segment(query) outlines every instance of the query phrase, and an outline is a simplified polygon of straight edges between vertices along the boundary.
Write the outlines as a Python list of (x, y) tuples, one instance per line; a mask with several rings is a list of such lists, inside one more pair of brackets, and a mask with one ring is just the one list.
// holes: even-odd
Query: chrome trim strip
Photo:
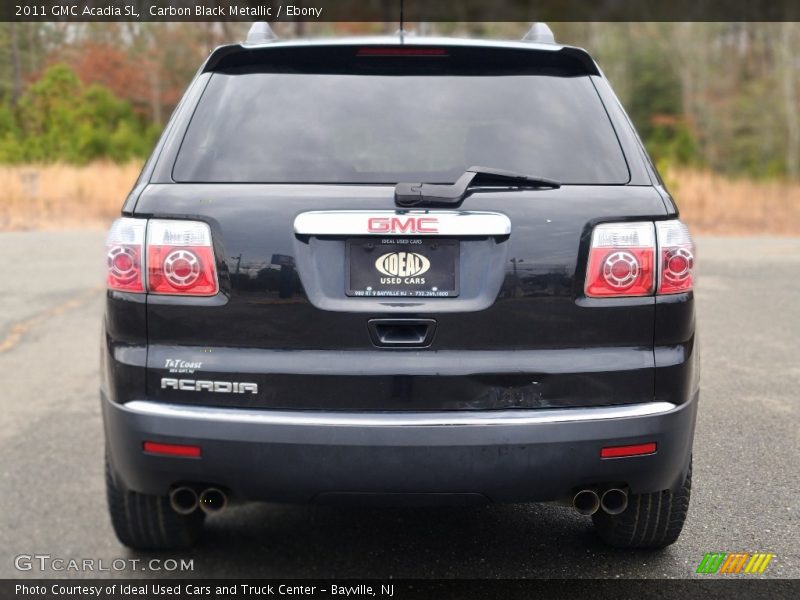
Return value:
[[(301, 235), (370, 235), (393, 236), (499, 236), (511, 234), (511, 221), (506, 215), (499, 213), (479, 211), (393, 210), (358, 211), (342, 210), (340, 211), (309, 211), (297, 215), (294, 222), (294, 233)], [(401, 227), (408, 225), (408, 230), (391, 230), (391, 218), (400, 219)], [(425, 220), (421, 225), (422, 231), (417, 230), (407, 220), (416, 218)], [(370, 228), (371, 219), (377, 219), (374, 226)]]
[(123, 405), (125, 410), (137, 414), (189, 420), (218, 421), (232, 423), (297, 426), (367, 427), (409, 427), (527, 425), (604, 420), (650, 416), (666, 413), (676, 408), (674, 404), (666, 402), (657, 402), (590, 408), (539, 409), (529, 410), (465, 411), (422, 413), (339, 413), (304, 411), (280, 411), (176, 405), (149, 401), (132, 401)]

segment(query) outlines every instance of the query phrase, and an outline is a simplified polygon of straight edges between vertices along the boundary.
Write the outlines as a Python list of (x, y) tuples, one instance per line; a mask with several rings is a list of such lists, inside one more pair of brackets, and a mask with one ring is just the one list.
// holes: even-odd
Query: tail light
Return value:
[(585, 293), (591, 297), (618, 297), (651, 295), (654, 291), (659, 294), (684, 292), (693, 289), (694, 248), (687, 227), (677, 220), (655, 222), (611, 223), (597, 225), (593, 231), (586, 278)]
[(120, 218), (114, 222), (108, 234), (106, 243), (107, 257), (107, 285), (109, 289), (130, 292), (144, 292), (144, 242), (146, 221), (132, 218)]
[(596, 226), (593, 232), (586, 279), (585, 291), (587, 296), (599, 297), (642, 296), (651, 294), (654, 288), (655, 274), (655, 235), (653, 223), (646, 222), (634, 223), (609, 223)]
[(210, 229), (207, 224), (201, 222), (172, 220), (150, 220), (130, 218), (120, 218), (112, 225), (107, 240), (107, 283), (109, 289), (130, 292), (177, 295), (212, 296), (218, 292), (218, 283)]
[(678, 220), (656, 222), (657, 237), (659, 248), (659, 275), (658, 294), (676, 293), (691, 290), (693, 286), (694, 246), (687, 227)]
[(215, 262), (209, 226), (203, 222), (168, 220), (150, 220), (147, 229), (147, 286), (149, 292), (157, 294), (208, 296), (215, 295), (218, 290)]

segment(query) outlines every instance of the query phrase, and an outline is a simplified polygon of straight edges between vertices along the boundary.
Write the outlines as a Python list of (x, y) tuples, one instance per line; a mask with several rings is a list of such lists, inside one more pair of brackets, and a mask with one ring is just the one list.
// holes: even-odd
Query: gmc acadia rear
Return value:
[(690, 236), (626, 114), (594, 61), (581, 49), (555, 44), (541, 24), (521, 43), (405, 37), (280, 42), (258, 23), (245, 43), (220, 47), (210, 55), (179, 104), (108, 236), (108, 285), (102, 353), (102, 403), (106, 437), (108, 503), (118, 539), (135, 549), (188, 546), (199, 538), (206, 515), (223, 509), (229, 501), (394, 503), (398, 504), (566, 501), (592, 520), (601, 539), (622, 547), (661, 547), (676, 541), (686, 516), (691, 479), (691, 450), (699, 394), (693, 289), (694, 251)]

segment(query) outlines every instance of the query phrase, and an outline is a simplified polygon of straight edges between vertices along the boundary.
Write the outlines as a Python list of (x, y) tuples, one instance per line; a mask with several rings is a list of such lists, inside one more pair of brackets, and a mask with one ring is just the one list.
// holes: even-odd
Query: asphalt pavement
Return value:
[[(691, 578), (706, 552), (770, 552), (776, 555), (762, 577), (800, 577), (800, 476), (800, 399), (800, 238), (700, 238), (697, 299), (702, 360), (702, 391), (695, 445), (693, 492), (688, 521), (680, 540), (667, 550), (653, 552), (609, 550), (594, 536), (589, 519), (558, 505), (511, 505), (480, 508), (439, 508), (377, 509), (262, 505), (240, 505), (208, 519), (204, 540), (194, 550), (146, 555), (127, 550), (114, 537), (106, 512), (102, 470), (103, 440), (97, 387), (102, 297), (102, 232), (101, 231), (0, 233), (0, 538), (0, 577), (133, 576), (380, 578), (608, 577)], [(193, 559), (193, 572), (181, 573), (136, 570), (71, 572), (15, 568), (15, 556), (36, 554), (65, 559), (90, 559), (109, 568), (115, 559)]]

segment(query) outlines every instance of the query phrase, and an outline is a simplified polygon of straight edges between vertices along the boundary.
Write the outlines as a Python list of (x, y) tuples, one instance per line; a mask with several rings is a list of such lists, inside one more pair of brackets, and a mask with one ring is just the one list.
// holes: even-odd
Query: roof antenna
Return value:
[(555, 44), (555, 39), (552, 31), (546, 23), (540, 22), (534, 22), (529, 30), (522, 39), (521, 41), (550, 44)]
[(257, 21), (252, 24), (247, 36), (245, 44), (254, 45), (263, 44), (279, 40), (277, 36), (266, 21)]
[(405, 43), (404, 42), (404, 33), (405, 35), (404, 26), (404, 0), (400, 0), (400, 9), (399, 32), (398, 30), (399, 35), (401, 44)]

